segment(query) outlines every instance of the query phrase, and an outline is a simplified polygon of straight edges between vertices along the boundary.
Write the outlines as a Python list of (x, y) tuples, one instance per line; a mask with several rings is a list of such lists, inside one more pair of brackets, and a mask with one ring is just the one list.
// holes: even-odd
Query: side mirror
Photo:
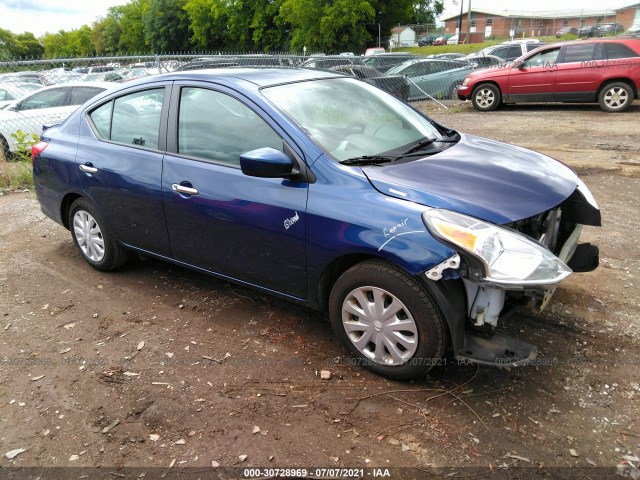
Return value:
[(240, 164), (242, 172), (247, 176), (267, 178), (284, 178), (295, 174), (294, 169), (294, 161), (284, 153), (273, 148), (268, 147), (250, 151), (240, 155)]

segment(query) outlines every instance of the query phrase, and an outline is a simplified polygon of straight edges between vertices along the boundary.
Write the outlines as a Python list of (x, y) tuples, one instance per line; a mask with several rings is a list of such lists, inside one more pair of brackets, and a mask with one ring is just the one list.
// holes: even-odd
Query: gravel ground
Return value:
[[(631, 475), (640, 451), (640, 366), (638, 253), (640, 162), (637, 103), (628, 114), (608, 115), (594, 106), (544, 106), (510, 107), (481, 115), (466, 104), (453, 104), (449, 110), (425, 103), (420, 107), (448, 127), (542, 151), (574, 167), (589, 186), (602, 207), (603, 228), (587, 228), (583, 237), (601, 247), (601, 267), (593, 273), (575, 275), (562, 285), (545, 314), (518, 313), (504, 327), (507, 333), (539, 346), (539, 364), (509, 370), (456, 364), (449, 360), (418, 382), (394, 383), (350, 364), (323, 315), (270, 297), (155, 260), (137, 260), (109, 275), (92, 270), (75, 251), (68, 232), (42, 215), (32, 192), (0, 196), (0, 352), (0, 477), (11, 466), (100, 466), (125, 476), (124, 467), (141, 467), (135, 474), (183, 470), (187, 467), (328, 467), (411, 467), (419, 469), (454, 466), (453, 477), (484, 478), (485, 473), (505, 472), (518, 479), (516, 468), (614, 467), (619, 465)], [(330, 370), (330, 380), (320, 379), (320, 370)], [(10, 460), (5, 452), (25, 449)]]

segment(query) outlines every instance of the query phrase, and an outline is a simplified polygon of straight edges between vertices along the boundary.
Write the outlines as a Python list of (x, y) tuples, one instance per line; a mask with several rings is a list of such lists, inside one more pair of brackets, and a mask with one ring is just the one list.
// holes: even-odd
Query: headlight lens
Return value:
[(471, 78), (466, 77), (463, 81), (462, 85), (465, 86), (469, 83), (470, 79)]
[(440, 240), (458, 247), (480, 260), (485, 268), (485, 281), (506, 287), (529, 286), (544, 286), (557, 284), (573, 271), (549, 250), (520, 233), (488, 223), (478, 219), (447, 210), (434, 209), (423, 213), (423, 219), (430, 232)]

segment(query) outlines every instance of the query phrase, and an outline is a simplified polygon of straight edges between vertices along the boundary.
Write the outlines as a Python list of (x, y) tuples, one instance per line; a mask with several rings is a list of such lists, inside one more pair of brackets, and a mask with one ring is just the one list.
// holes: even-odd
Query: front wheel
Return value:
[(633, 91), (629, 85), (623, 82), (614, 82), (605, 86), (601, 91), (599, 95), (599, 104), (602, 110), (609, 112), (622, 112), (628, 110), (633, 103), (634, 95)]
[(447, 332), (444, 320), (432, 297), (422, 284), (393, 265), (383, 261), (371, 260), (356, 265), (341, 275), (332, 288), (329, 303), (331, 321), (336, 334), (347, 348), (365, 368), (394, 380), (407, 380), (422, 375), (440, 362), (447, 345)]
[(471, 97), (472, 103), (475, 109), (481, 111), (491, 111), (497, 109), (501, 102), (501, 93), (497, 86), (487, 83), (480, 85), (473, 90)]
[(83, 198), (79, 198), (72, 205), (69, 212), (69, 224), (73, 240), (85, 261), (98, 270), (107, 271), (112, 270), (124, 264), (128, 258), (128, 252), (120, 246), (117, 242), (109, 233), (106, 226), (94, 206)]
[(451, 100), (455, 100), (459, 97), (457, 97), (457, 92), (462, 83), (461, 81), (454, 81), (450, 87), (449, 92), (449, 99)]

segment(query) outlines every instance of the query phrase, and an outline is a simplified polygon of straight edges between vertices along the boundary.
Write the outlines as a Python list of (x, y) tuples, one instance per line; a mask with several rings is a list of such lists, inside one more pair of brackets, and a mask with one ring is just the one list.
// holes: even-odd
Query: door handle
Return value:
[(189, 195), (196, 195), (198, 194), (198, 190), (194, 188), (178, 184), (172, 184), (171, 186), (172, 190), (178, 193)]
[(98, 169), (94, 167), (93, 166), (91, 163), (87, 163), (79, 166), (79, 169), (84, 172), (93, 174), (98, 172)]

